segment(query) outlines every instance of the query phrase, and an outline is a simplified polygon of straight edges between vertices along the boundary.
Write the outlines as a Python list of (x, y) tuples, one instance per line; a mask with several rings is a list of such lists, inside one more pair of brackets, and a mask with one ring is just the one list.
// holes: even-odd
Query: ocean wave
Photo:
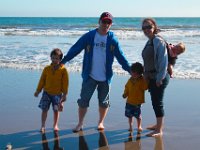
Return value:
[(16, 36), (14, 35), (21, 36), (79, 36), (85, 33), (86, 33), (86, 31), (70, 30), (62, 30), (54, 29), (42, 30), (38, 30), (24, 29), (20, 29), (11, 28), (7, 29), (0, 29), (0, 35), (4, 35), (6, 36), (11, 35)]
[[(19, 69), (36, 70), (41, 70), (48, 64), (33, 64), (27, 63), (21, 64), (13, 62), (5, 63), (6, 62), (1, 62), (0, 64), (0, 68), (6, 68)], [(182, 79), (200, 79), (200, 72), (191, 71), (191, 70), (178, 71), (175, 69), (174, 71), (173, 78)], [(67, 63), (66, 66), (67, 70), (70, 72), (80, 72), (82, 71), (82, 67), (81, 65), (76, 63), (74, 64)], [(113, 68), (113, 72), (118, 75), (129, 75), (128, 73), (123, 70), (119, 67), (118, 66), (114, 66)]]
[[(1, 27), (0, 31), (0, 35), (3, 36), (64, 36), (79, 37), (88, 31), (85, 30), (68, 30), (56, 29), (38, 30), (24, 29), (8, 28), (2, 29)], [(200, 37), (200, 31), (198, 30), (186, 30), (168, 29), (163, 29), (161, 33), (164, 37), (174, 38), (179, 37)], [(141, 30), (125, 29), (112, 29), (117, 36), (121, 39), (144, 39), (145, 37), (142, 31)]]

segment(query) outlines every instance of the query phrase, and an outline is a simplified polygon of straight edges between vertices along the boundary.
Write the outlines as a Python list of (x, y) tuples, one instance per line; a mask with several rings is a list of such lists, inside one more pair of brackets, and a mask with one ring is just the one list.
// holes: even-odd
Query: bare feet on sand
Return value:
[(83, 125), (82, 124), (78, 124), (72, 131), (75, 133), (81, 131), (82, 131), (83, 127)]
[(138, 128), (137, 132), (140, 133), (143, 131), (143, 128), (139, 127), (141, 128)]
[(149, 126), (145, 129), (151, 130), (155, 130), (157, 126), (156, 125), (152, 125), (150, 126)]
[(98, 128), (97, 126), (97, 130), (104, 130), (104, 126), (103, 123), (99, 123)]
[(54, 131), (57, 132), (60, 130), (58, 127), (54, 127)]
[(40, 131), (41, 133), (45, 133), (45, 127), (41, 127)]
[(163, 135), (164, 134), (160, 131), (154, 131), (150, 133), (145, 136), (152, 137), (158, 137)]

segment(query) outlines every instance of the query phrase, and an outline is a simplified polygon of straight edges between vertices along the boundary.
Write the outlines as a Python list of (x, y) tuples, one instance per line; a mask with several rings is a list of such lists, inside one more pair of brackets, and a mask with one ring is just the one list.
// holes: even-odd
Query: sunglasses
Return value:
[(142, 26), (142, 30), (148, 29), (152, 29), (154, 27), (152, 25), (148, 25), (146, 26)]
[(60, 60), (60, 57), (51, 56), (51, 60)]
[(105, 24), (111, 24), (113, 22), (109, 20), (102, 20), (102, 23)]

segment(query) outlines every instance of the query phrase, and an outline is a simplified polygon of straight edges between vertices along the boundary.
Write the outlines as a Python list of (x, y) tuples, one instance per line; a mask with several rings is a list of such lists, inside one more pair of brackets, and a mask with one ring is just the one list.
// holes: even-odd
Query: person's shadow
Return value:
[[(54, 145), (53, 150), (64, 150), (64, 148), (60, 147), (59, 136), (58, 132), (54, 132)], [(50, 150), (48, 143), (48, 141), (46, 137), (46, 134), (44, 133), (42, 133), (42, 144), (43, 150)]]

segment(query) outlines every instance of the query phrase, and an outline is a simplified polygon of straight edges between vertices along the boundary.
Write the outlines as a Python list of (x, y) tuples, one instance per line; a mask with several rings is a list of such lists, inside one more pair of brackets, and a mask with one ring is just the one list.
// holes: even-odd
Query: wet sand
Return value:
[(26, 70), (4, 69), (0, 68), (0, 93), (1, 97), (0, 104), (0, 149), (4, 149), (8, 143), (12, 144), (13, 149), (51, 149), (58, 148), (78, 150), (81, 149), (115, 149), (123, 150), (138, 149), (147, 150), (151, 149), (166, 150), (175, 150), (179, 149), (183, 150), (194, 149), (199, 149), (199, 144), (200, 132), (199, 128), (200, 122), (200, 113), (199, 108), (200, 104), (199, 100), (200, 94), (199, 90), (200, 84), (200, 80), (172, 79), (171, 80), (165, 94), (165, 112), (166, 110), (164, 135), (159, 138), (146, 137), (145, 135), (151, 131), (144, 129), (149, 125), (154, 123), (155, 119), (153, 110), (151, 104), (149, 93), (146, 91), (146, 103), (142, 106), (143, 126), (144, 131), (140, 134), (137, 134), (136, 127), (136, 121), (134, 124), (134, 131), (130, 133), (128, 130), (128, 121), (124, 114), (125, 101), (121, 96), (123, 92), (124, 86), (129, 76), (124, 76), (114, 75), (114, 76), (111, 86), (111, 93), (110, 98), (111, 106), (105, 121), (105, 131), (101, 132), (97, 131), (98, 113), (98, 106), (96, 92), (92, 98), (88, 112), (85, 119), (84, 131), (78, 133), (74, 133), (70, 130), (76, 125), (78, 118), (77, 111), (78, 107), (76, 102), (79, 97), (82, 80), (80, 73), (70, 73), (70, 78), (69, 95), (68, 95), (64, 110), (61, 114), (60, 119), (59, 126), (61, 130), (57, 134), (52, 131), (53, 116), (52, 109), (50, 109), (47, 121), (47, 127), (46, 134), (42, 134), (39, 132), (40, 126), (40, 120), (41, 110), (37, 107), (41, 94), (38, 99), (34, 97), (33, 94), (37, 85), (41, 72), (33, 70)]

